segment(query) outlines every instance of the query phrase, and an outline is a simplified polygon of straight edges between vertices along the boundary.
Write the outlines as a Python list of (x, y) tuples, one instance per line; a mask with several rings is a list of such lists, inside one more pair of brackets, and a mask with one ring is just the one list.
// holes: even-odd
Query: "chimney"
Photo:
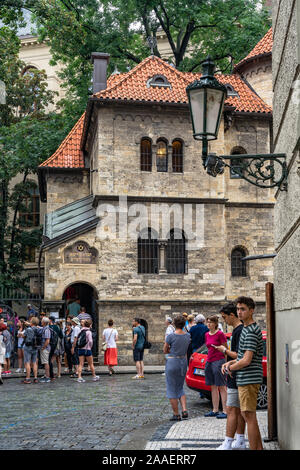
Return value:
[(93, 52), (91, 56), (91, 60), (94, 65), (93, 76), (93, 94), (98, 92), (107, 88), (107, 67), (109, 60), (110, 55), (106, 53)]

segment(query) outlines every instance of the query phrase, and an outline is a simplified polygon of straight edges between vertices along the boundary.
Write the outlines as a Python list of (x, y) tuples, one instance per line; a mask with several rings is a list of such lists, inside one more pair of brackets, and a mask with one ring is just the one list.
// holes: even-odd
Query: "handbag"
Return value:
[(140, 331), (141, 331), (144, 338), (144, 349), (150, 349), (152, 346), (151, 342), (147, 341), (142, 329), (140, 327)]
[[(102, 344), (101, 351), (104, 352), (107, 350), (107, 343), (105, 340)], [(113, 328), (108, 339), (108, 341), (110, 340), (112, 333), (114, 330)]]

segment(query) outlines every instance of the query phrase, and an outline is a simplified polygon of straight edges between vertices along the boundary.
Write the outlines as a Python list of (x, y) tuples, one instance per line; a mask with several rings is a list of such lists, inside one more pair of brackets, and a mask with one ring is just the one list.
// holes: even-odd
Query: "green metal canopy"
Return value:
[(74, 236), (89, 230), (97, 225), (99, 219), (96, 215), (96, 210), (93, 206), (93, 196), (91, 195), (66, 205), (51, 213), (45, 215), (44, 230), (43, 234), (44, 236), (44, 240), (43, 244), (45, 248), (51, 246), (59, 244), (67, 239), (74, 237)]

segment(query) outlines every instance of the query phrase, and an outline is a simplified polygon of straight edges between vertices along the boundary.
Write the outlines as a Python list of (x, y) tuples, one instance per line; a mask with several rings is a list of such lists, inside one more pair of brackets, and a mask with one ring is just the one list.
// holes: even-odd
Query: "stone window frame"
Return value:
[[(143, 172), (148, 172), (146, 173), (152, 172), (152, 165), (153, 161), (152, 157), (153, 153), (153, 143), (151, 138), (147, 136), (143, 136), (140, 140), (140, 171)], [(146, 155), (142, 148), (143, 142), (149, 142), (150, 144), (150, 151), (149, 155)], [(142, 160), (146, 157), (146, 162)], [(144, 169), (148, 166), (149, 169)], [(147, 159), (149, 160), (147, 163)]]
[[(172, 141), (172, 173), (183, 173), (184, 171), (184, 141), (182, 138), (178, 137), (179, 138), (174, 138)], [(174, 145), (177, 141), (178, 142), (181, 144), (181, 153), (180, 153), (177, 155), (174, 154)], [(181, 163), (179, 164), (174, 163), (174, 157), (178, 157), (179, 156), (181, 160)], [(181, 170), (177, 170), (176, 172), (176, 168), (181, 168)]]
[[(240, 155), (247, 154), (247, 152), (245, 148), (241, 146), (236, 146), (234, 147), (233, 147), (230, 153), (230, 155)], [(234, 167), (232, 161), (230, 164), (230, 179), (242, 179), (240, 175), (236, 174), (235, 174), (233, 169)]]
[[(241, 261), (241, 265), (237, 267), (233, 265), (233, 256), (234, 252), (238, 252), (239, 251), (244, 253), (239, 258), (246, 257), (248, 253), (248, 251), (244, 246), (240, 245), (237, 245), (232, 248), (230, 256), (230, 265), (231, 279), (244, 278), (249, 277), (249, 270), (248, 263), (245, 261)], [(233, 273), (233, 269), (237, 270), (238, 269), (239, 269), (239, 273), (235, 274)]]
[[(187, 243), (187, 239), (184, 230), (173, 227), (168, 234), (167, 239), (160, 239), (156, 231), (152, 227), (148, 227), (141, 230), (137, 238), (137, 273), (144, 275), (158, 275), (162, 274), (175, 275), (186, 275), (188, 272), (188, 252), (186, 247)], [(178, 245), (180, 255), (180, 243), (175, 240), (182, 240), (182, 238), (175, 238), (172, 243), (171, 234), (178, 230), (182, 233), (184, 241), (184, 255), (183, 259), (184, 265), (184, 270), (178, 271), (170, 272), (170, 267), (174, 261), (174, 258), (168, 258), (168, 256), (173, 249), (174, 253), (174, 245)], [(146, 255), (148, 250), (149, 256), (142, 257), (142, 251), (143, 245), (146, 249)], [(148, 238), (142, 238), (144, 233), (148, 233)], [(155, 257), (153, 257), (153, 252), (154, 250)]]
[(156, 74), (148, 79), (146, 84), (147, 88), (154, 87), (167, 88), (172, 89), (172, 87), (170, 83), (164, 75), (160, 74)]

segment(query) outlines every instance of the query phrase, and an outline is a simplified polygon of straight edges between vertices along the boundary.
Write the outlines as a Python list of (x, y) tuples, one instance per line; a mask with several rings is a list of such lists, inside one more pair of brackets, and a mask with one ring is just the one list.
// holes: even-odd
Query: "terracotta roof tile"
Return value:
[(273, 43), (273, 32), (271, 27), (268, 32), (266, 34), (246, 57), (235, 66), (234, 71), (237, 71), (243, 65), (251, 61), (256, 58), (257, 58), (266, 54), (270, 54), (272, 53)]
[[(92, 96), (104, 101), (116, 100), (132, 102), (171, 103), (188, 104), (188, 99), (186, 93), (186, 88), (188, 84), (201, 77), (201, 73), (188, 73), (179, 71), (158, 57), (152, 56), (144, 60), (130, 71), (126, 73), (112, 75), (108, 80), (108, 85), (106, 89)], [(40, 165), (40, 167), (75, 168), (84, 168), (84, 158), (80, 146), (85, 116), (85, 112), (57, 150), (51, 157)], [(237, 112), (270, 114), (272, 110), (242, 79), (238, 74), (228, 75), (218, 75), (215, 76), (221, 83), (231, 85), (239, 96), (227, 97), (225, 104), (234, 107)], [(163, 75), (171, 85), (171, 88), (161, 87), (147, 87), (147, 81), (155, 75)]]

